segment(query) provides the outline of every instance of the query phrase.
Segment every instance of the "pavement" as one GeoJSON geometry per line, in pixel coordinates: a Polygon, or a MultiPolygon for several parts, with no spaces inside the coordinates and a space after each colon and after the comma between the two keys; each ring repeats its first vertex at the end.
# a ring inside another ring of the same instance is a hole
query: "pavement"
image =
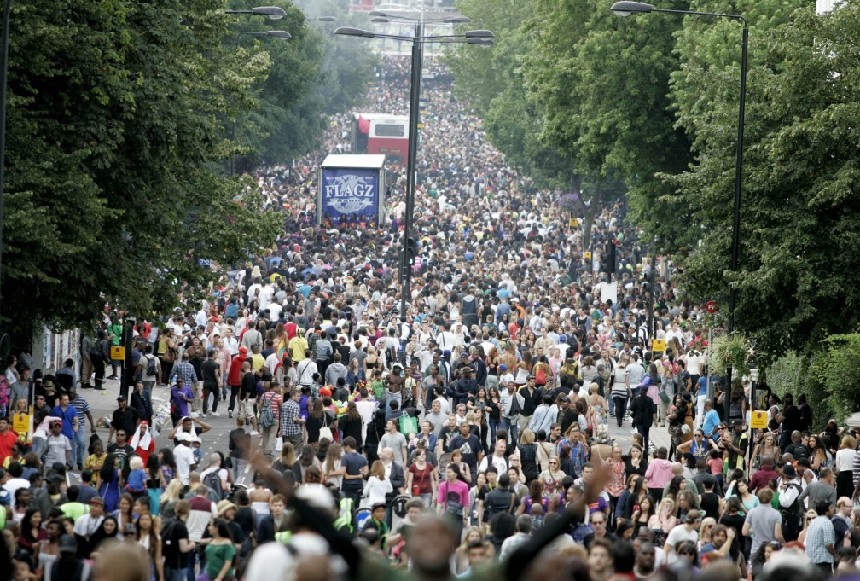
{"type": "MultiPolygon", "coordinates": [[[[105,442],[109,432],[108,427],[98,427],[110,421],[113,412],[117,407],[117,397],[120,393],[120,384],[118,380],[106,380],[103,384],[105,391],[99,391],[92,389],[78,389],[78,397],[83,397],[90,406],[92,415],[97,426],[97,432],[105,442]],[[106,422],[102,422],[102,418],[106,418],[106,422]]],[[[230,419],[226,413],[229,400],[218,402],[218,412],[220,416],[206,416],[203,420],[207,425],[211,426],[211,430],[201,437],[204,454],[213,452],[217,450],[227,453],[229,433],[236,425],[235,419],[230,419]]],[[[166,387],[156,387],[152,394],[152,402],[154,411],[157,418],[154,423],[159,424],[162,431],[166,431],[172,428],[169,416],[169,406],[170,390],[166,387]]],[[[158,434],[156,438],[156,449],[167,446],[172,447],[172,442],[168,441],[165,434],[158,434]]],[[[87,428],[89,438],[89,424],[87,428]]]]}
{"type": "MultiPolygon", "coordinates": [[[[218,409],[220,416],[207,416],[202,420],[211,427],[211,431],[201,436],[204,453],[210,453],[218,450],[227,453],[229,433],[235,426],[235,419],[230,419],[227,414],[227,405],[230,401],[220,401],[218,409]]],[[[78,393],[89,403],[95,422],[99,424],[102,417],[109,421],[112,413],[117,407],[116,398],[119,394],[119,380],[104,380],[105,391],[97,391],[93,389],[80,389],[78,393]]],[[[172,428],[169,417],[169,389],[165,387],[156,387],[152,395],[156,416],[160,417],[162,431],[172,428]]],[[[613,440],[621,445],[624,455],[628,454],[631,443],[631,427],[629,419],[625,420],[621,428],[617,427],[614,417],[609,417],[609,434],[613,440]]],[[[668,430],[664,427],[653,427],[648,435],[653,442],[655,449],[662,446],[668,449],[670,445],[668,430]]],[[[172,445],[163,434],[156,437],[156,448],[172,445]]],[[[96,430],[105,441],[108,433],[107,428],[100,428],[96,430]]]]}

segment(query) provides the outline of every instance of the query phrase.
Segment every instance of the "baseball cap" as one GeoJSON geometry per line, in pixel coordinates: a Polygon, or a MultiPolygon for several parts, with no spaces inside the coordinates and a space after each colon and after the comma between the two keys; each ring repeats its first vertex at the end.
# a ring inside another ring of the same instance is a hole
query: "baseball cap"
{"type": "Polygon", "coordinates": [[[507,366],[504,364],[500,364],[498,368],[501,371],[505,371],[507,370],[507,366]]]}
{"type": "Polygon", "coordinates": [[[65,534],[60,537],[59,542],[59,553],[67,553],[76,554],[78,549],[77,541],[74,535],[65,534]]]}

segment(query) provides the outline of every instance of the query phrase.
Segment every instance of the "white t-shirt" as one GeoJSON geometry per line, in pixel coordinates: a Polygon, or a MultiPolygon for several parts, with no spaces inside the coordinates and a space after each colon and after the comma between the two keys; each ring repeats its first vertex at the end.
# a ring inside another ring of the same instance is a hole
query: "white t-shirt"
{"type": "Polygon", "coordinates": [[[688,530],[685,525],[677,525],[671,530],[666,539],[665,545],[672,547],[672,551],[666,555],[667,563],[671,564],[676,561],[678,557],[676,550],[679,544],[685,541],[691,541],[695,544],[698,540],[698,532],[695,530],[688,530]]]}
{"type": "Polygon", "coordinates": [[[228,471],[224,468],[217,467],[219,468],[212,467],[207,469],[200,473],[201,481],[209,474],[218,469],[218,475],[222,482],[227,482],[229,477],[228,471]]]}
{"type": "Polygon", "coordinates": [[[184,485],[188,485],[191,467],[195,463],[193,451],[186,445],[183,443],[174,448],[174,457],[177,468],[177,476],[184,485]]]}

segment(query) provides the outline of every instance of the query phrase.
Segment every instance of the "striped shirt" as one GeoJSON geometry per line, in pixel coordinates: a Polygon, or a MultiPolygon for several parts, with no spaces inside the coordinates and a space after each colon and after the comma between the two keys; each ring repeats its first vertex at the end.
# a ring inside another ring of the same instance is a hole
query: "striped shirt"
{"type": "Polygon", "coordinates": [[[83,428],[85,424],[84,423],[85,414],[90,413],[91,409],[87,401],[79,395],[74,399],[70,401],[70,405],[75,408],[78,416],[78,423],[79,429],[83,428]]]}

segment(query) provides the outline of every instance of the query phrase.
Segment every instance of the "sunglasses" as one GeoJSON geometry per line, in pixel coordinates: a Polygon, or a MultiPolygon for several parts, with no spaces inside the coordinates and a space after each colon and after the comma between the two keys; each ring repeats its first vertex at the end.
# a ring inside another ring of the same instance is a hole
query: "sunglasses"
{"type": "Polygon", "coordinates": [[[680,552],[677,554],[684,556],[695,556],[695,554],[693,551],[685,550],[680,552]]]}

